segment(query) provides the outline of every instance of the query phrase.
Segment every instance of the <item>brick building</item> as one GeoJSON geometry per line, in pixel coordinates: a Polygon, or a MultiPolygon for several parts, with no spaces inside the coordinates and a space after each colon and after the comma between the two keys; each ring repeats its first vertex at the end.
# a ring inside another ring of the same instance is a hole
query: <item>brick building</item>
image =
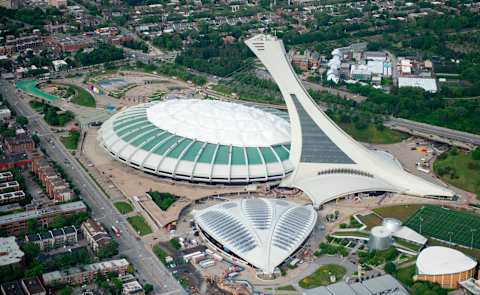
{"type": "Polygon", "coordinates": [[[32,163],[32,172],[37,176],[44,187],[50,199],[52,199],[56,202],[63,202],[72,200],[75,196],[75,194],[68,183],[56,171],[52,166],[50,162],[43,158],[37,158],[32,163]]]}
{"type": "Polygon", "coordinates": [[[32,152],[35,148],[35,144],[32,138],[25,131],[21,131],[17,130],[17,133],[15,137],[7,138],[4,139],[4,147],[7,153],[21,153],[32,152]]]}
{"type": "Polygon", "coordinates": [[[33,277],[35,278],[27,278],[20,280],[22,287],[26,295],[46,295],[47,293],[42,283],[38,277],[33,277]]]}

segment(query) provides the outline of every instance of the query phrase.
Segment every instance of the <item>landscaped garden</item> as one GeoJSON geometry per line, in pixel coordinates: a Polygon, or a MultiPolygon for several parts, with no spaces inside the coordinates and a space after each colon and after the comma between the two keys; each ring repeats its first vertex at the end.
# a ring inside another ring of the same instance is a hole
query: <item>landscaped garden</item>
{"type": "Polygon", "coordinates": [[[140,236],[143,236],[149,234],[153,232],[151,228],[146,221],[143,216],[137,215],[126,218],[128,221],[135,230],[140,236]]]}
{"type": "Polygon", "coordinates": [[[318,268],[315,272],[299,281],[299,286],[306,289],[316,288],[316,287],[329,285],[334,282],[331,281],[331,277],[335,276],[335,281],[341,280],[346,273],[346,269],[340,265],[330,264],[326,264],[328,265],[323,265],[318,268]]]}
{"type": "Polygon", "coordinates": [[[164,211],[168,210],[168,209],[178,198],[178,197],[172,194],[163,192],[153,191],[146,192],[152,199],[159,208],[164,211]]]}

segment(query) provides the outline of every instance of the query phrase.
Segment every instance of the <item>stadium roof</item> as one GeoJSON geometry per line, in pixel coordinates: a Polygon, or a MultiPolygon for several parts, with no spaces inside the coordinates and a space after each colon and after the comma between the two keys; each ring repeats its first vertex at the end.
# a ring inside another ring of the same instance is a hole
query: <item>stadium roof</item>
{"type": "Polygon", "coordinates": [[[267,274],[273,273],[274,269],[293,253],[304,241],[310,234],[316,222],[317,214],[311,205],[304,206],[282,200],[256,198],[258,199],[242,199],[216,205],[194,213],[194,219],[199,227],[212,238],[239,257],[267,274]]]}
{"type": "Polygon", "coordinates": [[[433,246],[425,249],[418,255],[416,263],[418,275],[435,275],[452,274],[470,270],[476,267],[477,263],[476,261],[457,250],[450,248],[438,246],[433,246]]]}
{"type": "Polygon", "coordinates": [[[236,182],[240,183],[280,179],[292,171],[293,167],[289,161],[289,122],[274,114],[253,107],[214,100],[177,99],[160,102],[153,102],[130,107],[114,115],[103,124],[98,138],[101,144],[116,158],[132,166],[154,174],[195,181],[208,182],[236,182]]]}

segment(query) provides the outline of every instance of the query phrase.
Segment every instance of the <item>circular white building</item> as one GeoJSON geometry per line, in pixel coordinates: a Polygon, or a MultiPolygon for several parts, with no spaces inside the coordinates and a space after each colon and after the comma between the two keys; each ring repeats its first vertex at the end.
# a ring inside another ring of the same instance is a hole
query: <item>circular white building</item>
{"type": "Polygon", "coordinates": [[[207,241],[209,246],[220,252],[226,259],[242,265],[255,267],[264,279],[272,276],[276,267],[293,254],[307,239],[314,227],[317,219],[317,214],[311,205],[300,205],[282,200],[257,198],[236,200],[212,206],[208,208],[194,213],[194,219],[203,238],[207,241]]]}
{"type": "Polygon", "coordinates": [[[384,226],[376,226],[371,229],[369,236],[368,247],[371,250],[384,250],[390,247],[393,243],[392,232],[389,230],[384,226]]]}
{"type": "Polygon", "coordinates": [[[442,288],[454,289],[458,288],[458,283],[466,280],[474,276],[477,264],[476,261],[457,250],[450,248],[438,246],[433,246],[425,249],[419,254],[416,263],[417,272],[416,279],[421,280],[439,283],[442,288]]]}
{"type": "Polygon", "coordinates": [[[234,184],[241,184],[279,180],[292,171],[293,167],[289,160],[290,138],[290,129],[288,121],[274,114],[260,109],[239,104],[214,100],[183,99],[147,103],[130,107],[117,113],[103,124],[98,135],[98,141],[114,158],[136,168],[152,174],[195,182],[234,184]]]}

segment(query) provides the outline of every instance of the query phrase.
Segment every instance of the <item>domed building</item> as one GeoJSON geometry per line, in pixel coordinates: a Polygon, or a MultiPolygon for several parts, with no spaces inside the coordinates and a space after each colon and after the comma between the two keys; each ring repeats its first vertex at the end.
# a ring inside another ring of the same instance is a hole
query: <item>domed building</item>
{"type": "Polygon", "coordinates": [[[419,254],[416,263],[417,273],[415,277],[416,280],[428,281],[440,284],[441,288],[451,289],[455,289],[459,287],[459,283],[474,277],[476,271],[477,263],[476,261],[457,250],[450,248],[438,246],[433,246],[425,249],[419,254]]]}
{"type": "Polygon", "coordinates": [[[273,113],[254,107],[216,100],[178,99],[159,102],[151,102],[130,107],[117,113],[103,124],[98,135],[98,141],[114,158],[130,166],[152,174],[201,183],[243,184],[281,180],[294,169],[289,159],[290,139],[290,129],[288,121],[273,113]]]}

